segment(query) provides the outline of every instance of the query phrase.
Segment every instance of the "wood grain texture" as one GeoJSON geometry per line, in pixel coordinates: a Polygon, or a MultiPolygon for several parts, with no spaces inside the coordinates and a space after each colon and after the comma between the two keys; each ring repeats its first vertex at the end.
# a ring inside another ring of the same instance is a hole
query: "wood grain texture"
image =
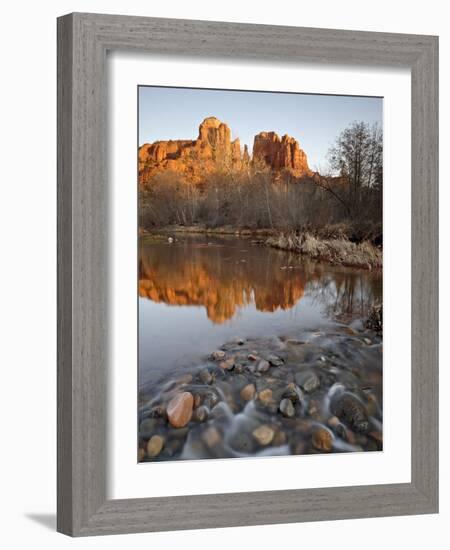
{"type": "Polygon", "coordinates": [[[438,198],[438,41],[437,37],[351,31],[86,14],[71,14],[58,19],[58,531],[74,536],[265,524],[395,515],[433,513],[438,509],[438,198]],[[227,57],[237,62],[243,59],[289,63],[305,62],[410,67],[412,76],[412,459],[412,482],[407,484],[206,495],[108,501],[106,497],[106,464],[108,341],[108,227],[109,195],[106,152],[106,51],[125,49],[178,56],[227,57]]]}

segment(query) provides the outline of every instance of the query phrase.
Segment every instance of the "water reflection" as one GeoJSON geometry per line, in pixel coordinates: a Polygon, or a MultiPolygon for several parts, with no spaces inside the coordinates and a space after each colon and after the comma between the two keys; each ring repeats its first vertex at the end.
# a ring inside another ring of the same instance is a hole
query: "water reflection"
{"type": "Polygon", "coordinates": [[[162,241],[142,241],[140,245],[139,268],[139,295],[154,302],[177,306],[201,306],[205,308],[208,318],[214,323],[220,324],[232,319],[239,309],[253,304],[260,312],[272,312],[290,309],[301,300],[307,291],[323,307],[327,315],[338,317],[363,316],[381,291],[381,282],[378,274],[345,268],[340,269],[309,261],[294,254],[258,245],[249,240],[185,237],[172,244],[162,241]]]}
{"type": "Polygon", "coordinates": [[[139,320],[140,382],[149,381],[155,373],[179,368],[198,359],[203,354],[220,345],[228,338],[236,336],[252,336],[287,335],[302,327],[316,328],[336,318],[344,320],[365,316],[372,303],[381,299],[381,274],[311,262],[297,255],[259,245],[253,241],[234,238],[217,238],[209,236],[182,236],[170,245],[167,240],[141,239],[139,254],[139,320]]]}

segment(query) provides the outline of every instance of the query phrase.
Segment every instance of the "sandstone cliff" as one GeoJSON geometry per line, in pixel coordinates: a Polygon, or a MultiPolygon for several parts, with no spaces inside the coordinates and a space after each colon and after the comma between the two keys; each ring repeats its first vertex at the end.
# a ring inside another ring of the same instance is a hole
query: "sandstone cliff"
{"type": "Polygon", "coordinates": [[[312,174],[308,166],[306,155],[295,139],[287,135],[280,138],[275,132],[261,132],[255,136],[253,148],[253,162],[260,162],[267,165],[274,171],[278,172],[282,170],[286,170],[292,173],[295,177],[300,177],[312,174]]]}
{"type": "Polygon", "coordinates": [[[241,148],[239,139],[231,140],[231,129],[215,117],[208,117],[200,124],[198,138],[193,140],[160,141],[143,145],[139,149],[139,182],[144,185],[149,182],[154,175],[165,170],[175,172],[195,183],[200,183],[207,174],[220,168],[224,170],[231,169],[241,169],[245,155],[241,155],[241,148]]]}
{"type": "Polygon", "coordinates": [[[196,184],[202,183],[207,175],[215,171],[237,171],[245,169],[252,165],[264,165],[273,170],[275,175],[286,169],[296,177],[300,177],[313,174],[308,167],[306,155],[294,138],[285,135],[281,138],[274,132],[262,132],[255,137],[251,158],[246,144],[242,153],[239,138],[232,140],[230,128],[215,117],[208,117],[200,124],[197,140],[180,140],[158,141],[151,144],[145,144],[140,147],[138,155],[139,163],[139,185],[147,185],[156,174],[166,171],[174,172],[186,180],[196,184]]]}

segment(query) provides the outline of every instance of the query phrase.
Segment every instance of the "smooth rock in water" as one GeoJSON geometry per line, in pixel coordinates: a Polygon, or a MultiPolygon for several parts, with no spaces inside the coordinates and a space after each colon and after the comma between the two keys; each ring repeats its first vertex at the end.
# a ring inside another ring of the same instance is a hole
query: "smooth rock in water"
{"type": "Polygon", "coordinates": [[[194,406],[193,404],[194,409],[199,407],[201,405],[202,397],[199,393],[198,393],[194,395],[194,406]]]}
{"type": "Polygon", "coordinates": [[[300,387],[302,389],[307,393],[312,393],[320,387],[320,381],[317,375],[313,372],[309,371],[310,372],[303,372],[295,374],[295,381],[300,387]]]}
{"type": "Polygon", "coordinates": [[[284,361],[279,357],[275,355],[272,354],[268,356],[267,359],[272,366],[282,366],[284,363],[284,361]]]}
{"type": "Polygon", "coordinates": [[[261,373],[265,373],[265,372],[269,371],[270,367],[270,363],[269,362],[265,360],[260,360],[257,366],[257,371],[261,373]]]}
{"type": "Polygon", "coordinates": [[[223,350],[215,350],[211,355],[212,359],[217,360],[221,360],[225,358],[226,354],[223,350]]]}
{"type": "Polygon", "coordinates": [[[287,441],[287,437],[285,432],[280,430],[278,432],[277,430],[272,441],[272,445],[277,447],[280,446],[285,445],[287,441]]]}
{"type": "Polygon", "coordinates": [[[210,390],[204,397],[203,403],[210,409],[212,409],[220,400],[220,399],[216,392],[210,390]]]}
{"type": "Polygon", "coordinates": [[[372,341],[368,338],[363,338],[364,343],[368,345],[371,345],[372,343],[372,341]]]}
{"type": "Polygon", "coordinates": [[[284,399],[285,398],[289,399],[293,402],[295,402],[300,401],[303,396],[301,391],[299,387],[295,384],[293,383],[289,383],[282,395],[284,399]]]}
{"type": "Polygon", "coordinates": [[[234,371],[238,374],[242,373],[244,372],[244,368],[242,364],[240,363],[235,363],[234,367],[234,371]]]}
{"type": "Polygon", "coordinates": [[[174,428],[181,428],[187,425],[191,419],[193,411],[194,398],[190,392],[182,392],[173,397],[167,407],[167,414],[169,422],[174,428]]]}
{"type": "Polygon", "coordinates": [[[271,402],[272,400],[272,395],[273,393],[271,389],[267,388],[259,392],[258,397],[258,398],[262,403],[267,404],[271,402]]]}
{"type": "Polygon", "coordinates": [[[253,399],[255,395],[256,391],[254,384],[248,384],[242,388],[240,394],[241,398],[245,401],[249,401],[253,399]]]}
{"type": "Polygon", "coordinates": [[[234,368],[235,362],[234,358],[230,358],[226,360],[221,362],[218,366],[224,370],[231,370],[234,368]]]}
{"type": "Polygon", "coordinates": [[[164,438],[159,435],[155,435],[150,438],[150,439],[147,444],[147,456],[151,458],[153,458],[159,455],[164,445],[164,438]]]}
{"type": "Polygon", "coordinates": [[[273,439],[274,435],[274,430],[266,425],[261,425],[252,432],[252,434],[256,441],[262,446],[266,446],[270,444],[273,439]]]}
{"type": "Polygon", "coordinates": [[[337,395],[331,399],[330,408],[331,412],[342,421],[350,426],[352,430],[358,433],[366,433],[369,428],[369,422],[367,412],[365,407],[357,397],[349,393],[343,393],[337,395]]]}
{"type": "Polygon", "coordinates": [[[333,444],[333,439],[332,435],[328,429],[324,428],[319,428],[313,433],[312,438],[312,443],[314,447],[318,450],[329,452],[332,448],[333,444]]]}
{"type": "Polygon", "coordinates": [[[209,385],[213,381],[213,377],[211,373],[206,369],[203,369],[199,374],[199,378],[202,383],[205,384],[209,385]]]}
{"type": "Polygon", "coordinates": [[[203,440],[209,448],[211,448],[217,445],[221,441],[221,437],[219,432],[214,426],[208,428],[203,432],[202,437],[203,440]]]}
{"type": "Polygon", "coordinates": [[[335,427],[339,425],[340,423],[339,419],[335,416],[333,416],[328,419],[327,424],[331,427],[335,427]]]}
{"type": "Polygon", "coordinates": [[[249,354],[247,357],[248,360],[253,361],[257,361],[258,359],[258,357],[254,354],[249,354]]]}
{"type": "Polygon", "coordinates": [[[193,420],[197,421],[198,422],[203,422],[207,420],[209,413],[209,409],[205,406],[201,405],[194,410],[193,416],[193,420]]]}
{"type": "Polygon", "coordinates": [[[282,399],[279,405],[279,409],[283,416],[290,418],[294,417],[295,413],[295,409],[293,404],[291,400],[287,398],[283,398],[285,399],[282,399]]]}

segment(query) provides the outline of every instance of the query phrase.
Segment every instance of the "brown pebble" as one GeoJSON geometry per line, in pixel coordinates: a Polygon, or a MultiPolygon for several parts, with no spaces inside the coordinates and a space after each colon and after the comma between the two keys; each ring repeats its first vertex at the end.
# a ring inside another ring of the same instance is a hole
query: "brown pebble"
{"type": "Polygon", "coordinates": [[[155,435],[150,438],[150,439],[147,444],[147,456],[151,458],[153,458],[159,455],[164,445],[164,438],[159,435],[155,435]]]}
{"type": "Polygon", "coordinates": [[[210,427],[204,431],[202,437],[203,441],[205,442],[207,446],[211,448],[215,446],[220,442],[221,438],[219,431],[214,427],[210,427]]]}
{"type": "Polygon", "coordinates": [[[273,439],[274,435],[274,430],[266,425],[261,425],[252,432],[253,436],[260,445],[265,446],[270,444],[273,439]]]}
{"type": "Polygon", "coordinates": [[[269,403],[272,399],[272,390],[268,388],[259,392],[258,397],[258,398],[261,402],[265,404],[269,403]]]}
{"type": "Polygon", "coordinates": [[[240,394],[241,398],[245,401],[249,401],[253,399],[255,395],[256,391],[254,384],[247,384],[246,386],[242,388],[240,394]]]}
{"type": "Polygon", "coordinates": [[[225,361],[221,361],[223,362],[219,363],[219,367],[225,370],[231,370],[234,366],[235,362],[234,358],[230,358],[225,361]]]}
{"type": "Polygon", "coordinates": [[[369,436],[376,440],[376,441],[381,442],[383,441],[383,437],[382,432],[378,431],[371,431],[369,434],[369,436]]]}
{"type": "Polygon", "coordinates": [[[193,410],[194,399],[190,392],[183,392],[174,396],[169,403],[167,407],[167,414],[169,422],[174,428],[181,428],[187,425],[191,419],[193,410]]]}
{"type": "Polygon", "coordinates": [[[275,446],[281,446],[285,444],[286,444],[287,438],[285,432],[281,431],[276,431],[274,437],[272,441],[272,445],[275,446]]]}
{"type": "Polygon", "coordinates": [[[253,361],[257,361],[259,358],[254,354],[249,354],[247,357],[248,360],[253,361]]]}
{"type": "Polygon", "coordinates": [[[331,434],[326,428],[320,428],[314,432],[312,438],[312,443],[315,448],[322,451],[327,451],[327,452],[331,451],[333,443],[333,439],[331,434]]]}
{"type": "Polygon", "coordinates": [[[202,398],[200,394],[195,394],[194,399],[194,408],[198,408],[201,404],[202,398]]]}
{"type": "Polygon", "coordinates": [[[327,422],[330,427],[335,427],[340,424],[340,420],[335,416],[333,416],[329,418],[327,422]]]}
{"type": "Polygon", "coordinates": [[[215,350],[211,355],[211,357],[215,360],[220,360],[224,359],[226,355],[224,351],[222,350],[215,350]]]}

